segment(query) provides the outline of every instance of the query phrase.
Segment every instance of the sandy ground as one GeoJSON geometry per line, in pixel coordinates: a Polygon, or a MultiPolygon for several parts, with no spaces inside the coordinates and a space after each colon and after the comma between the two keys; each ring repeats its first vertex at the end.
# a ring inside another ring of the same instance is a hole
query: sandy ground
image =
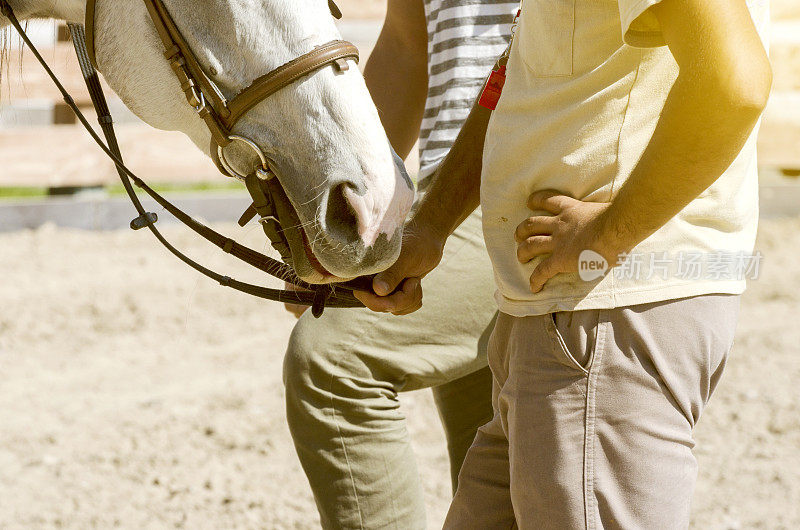
{"type": "MultiPolygon", "coordinates": [[[[281,376],[282,352],[293,321],[277,305],[254,301],[203,280],[160,249],[146,234],[129,232],[89,233],[46,227],[36,231],[0,235],[0,528],[237,528],[302,529],[318,527],[312,497],[293,450],[285,422],[281,376]]],[[[766,256],[763,277],[753,283],[744,300],[738,340],[724,380],[697,430],[701,474],[696,496],[693,528],[704,529],[800,529],[800,417],[797,412],[800,344],[800,269],[796,257],[800,242],[800,219],[763,222],[758,246],[766,256]]],[[[402,396],[428,494],[430,528],[439,527],[448,503],[449,485],[442,433],[428,391],[402,396]]],[[[164,230],[197,257],[249,279],[259,279],[174,227],[164,230]]],[[[374,18],[382,15],[384,0],[341,0],[342,9],[348,17],[374,18]]],[[[776,18],[800,18],[797,0],[773,1],[776,18]]],[[[263,236],[252,230],[243,239],[263,247],[263,236]]],[[[797,90],[797,76],[782,82],[788,90],[797,90]]],[[[236,226],[223,226],[231,234],[240,233],[236,226]]]]}
{"type": "MultiPolygon", "coordinates": [[[[231,528],[304,529],[318,526],[308,486],[294,454],[284,417],[281,357],[293,321],[276,305],[252,300],[200,279],[155,245],[146,234],[127,232],[91,233],[45,227],[38,230],[0,235],[0,425],[0,528],[231,528]]],[[[722,385],[697,430],[701,476],[696,497],[694,527],[703,529],[800,528],[800,420],[796,407],[800,397],[800,327],[796,326],[800,304],[800,270],[796,258],[800,240],[800,219],[763,222],[759,245],[765,256],[765,269],[745,297],[738,341],[722,385]]],[[[428,492],[430,528],[440,526],[449,496],[443,437],[428,391],[402,396],[428,492]]],[[[195,256],[245,278],[256,279],[175,227],[165,230],[195,256]]],[[[263,246],[262,236],[251,229],[244,239],[254,246],[263,246]]],[[[222,226],[227,233],[238,234],[235,226],[222,226]]]]}

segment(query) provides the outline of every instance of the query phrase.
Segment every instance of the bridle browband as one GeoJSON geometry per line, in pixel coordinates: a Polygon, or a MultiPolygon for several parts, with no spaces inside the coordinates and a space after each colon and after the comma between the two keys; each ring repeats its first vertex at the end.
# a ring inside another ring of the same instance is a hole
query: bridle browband
{"type": "MultiPolygon", "coordinates": [[[[363,307],[353,295],[354,290],[371,291],[371,279],[366,277],[335,285],[312,285],[300,280],[290,266],[242,245],[204,225],[171,203],[151,188],[123,163],[112,120],[96,69],[94,16],[96,0],[87,0],[86,33],[80,24],[69,24],[78,60],[107,143],[99,137],[77,105],[24,31],[7,0],[0,0],[0,11],[9,21],[35,56],[86,130],[115,165],[123,185],[139,216],[130,223],[132,230],[148,228],[163,246],[187,265],[224,286],[264,299],[312,306],[313,316],[320,317],[325,307],[363,307]],[[209,269],[191,259],[169,243],[155,226],[157,215],[144,209],[133,188],[134,184],[185,225],[227,253],[270,275],[297,285],[306,291],[291,291],[268,288],[238,281],[209,269]]],[[[250,139],[232,134],[233,127],[246,112],[271,95],[301,78],[329,65],[341,71],[348,69],[347,59],[358,59],[358,49],[346,41],[333,41],[297,58],[258,78],[229,102],[216,85],[205,73],[180,33],[161,0],[143,0],[165,48],[165,55],[180,82],[188,102],[203,120],[211,132],[217,164],[225,174],[245,181],[254,203],[239,221],[242,226],[259,213],[265,232],[286,261],[291,259],[289,247],[278,218],[280,209],[274,196],[284,193],[259,146],[250,139]],[[224,148],[235,141],[244,143],[256,152],[260,165],[247,175],[240,174],[229,165],[223,153],[224,148]]],[[[337,19],[342,15],[333,0],[329,0],[330,11],[337,19]]]]}

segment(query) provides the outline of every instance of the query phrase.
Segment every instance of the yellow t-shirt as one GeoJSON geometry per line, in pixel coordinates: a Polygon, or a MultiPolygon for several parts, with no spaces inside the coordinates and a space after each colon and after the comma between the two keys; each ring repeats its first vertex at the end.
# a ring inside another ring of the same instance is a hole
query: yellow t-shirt
{"type": "MultiPolygon", "coordinates": [[[[527,197],[536,190],[553,189],[583,200],[609,202],[632,171],[649,142],[679,68],[663,40],[656,18],[647,9],[660,0],[525,0],[508,68],[508,77],[500,102],[490,121],[485,144],[481,198],[486,243],[493,262],[498,289],[499,310],[518,317],[561,311],[620,307],[712,293],[742,293],[746,276],[757,272],[759,256],[751,256],[758,220],[756,129],[732,166],[710,187],[668,223],[632,251],[629,259],[600,279],[585,281],[577,274],[561,274],[551,279],[539,294],[530,293],[529,278],[540,259],[524,265],[517,262],[514,230],[519,223],[533,214],[526,206],[527,197]]],[[[747,3],[764,43],[768,25],[768,1],[754,0],[747,3]]]]}

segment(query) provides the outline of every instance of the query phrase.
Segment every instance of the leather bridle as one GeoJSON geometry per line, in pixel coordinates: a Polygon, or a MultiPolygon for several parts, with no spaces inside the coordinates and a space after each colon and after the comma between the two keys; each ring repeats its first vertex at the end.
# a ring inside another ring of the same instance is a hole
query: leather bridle
{"type": "MultiPolygon", "coordinates": [[[[0,0],[0,11],[12,24],[45,70],[83,126],[109,158],[115,163],[122,183],[139,216],[130,223],[133,230],[148,228],[169,251],[192,268],[225,286],[264,299],[312,306],[314,316],[320,317],[325,307],[363,307],[352,294],[354,290],[371,291],[371,278],[361,278],[345,283],[329,285],[312,285],[300,280],[290,266],[242,245],[204,225],[181,210],[152,189],[124,165],[105,97],[96,70],[94,13],[96,0],[87,0],[86,30],[79,24],[69,24],[79,63],[107,143],[103,142],[24,31],[7,0],[0,0]],[[185,225],[227,253],[270,275],[297,285],[306,291],[278,290],[242,282],[215,272],[192,260],[169,243],[154,225],[159,217],[154,213],[145,211],[131,184],[136,185],[185,225]]],[[[216,154],[216,162],[224,174],[244,181],[254,201],[239,221],[242,226],[258,214],[265,232],[286,263],[291,263],[291,251],[279,218],[290,214],[285,195],[260,147],[253,140],[232,133],[238,120],[249,110],[276,92],[305,76],[331,65],[339,71],[347,70],[347,59],[358,60],[358,49],[346,41],[335,41],[322,45],[260,77],[228,102],[219,88],[205,72],[182,36],[161,0],[143,0],[165,49],[165,55],[177,77],[188,102],[205,122],[212,135],[212,154],[216,154]],[[260,165],[246,175],[238,173],[226,160],[223,149],[234,142],[240,142],[254,149],[260,165]]],[[[337,19],[342,15],[333,0],[329,0],[330,11],[337,19]]]]}
{"type": "MultiPolygon", "coordinates": [[[[275,93],[303,77],[332,64],[338,71],[345,71],[349,68],[347,59],[359,60],[359,50],[349,42],[337,40],[324,44],[256,79],[229,102],[217,85],[205,72],[161,0],[143,0],[151,19],[165,50],[164,55],[178,79],[188,103],[204,121],[212,135],[212,147],[210,151],[222,173],[245,181],[246,175],[238,172],[227,162],[223,149],[235,141],[239,141],[253,149],[259,158],[260,167],[254,169],[260,178],[267,179],[272,176],[267,160],[260,148],[251,140],[233,134],[232,131],[236,124],[249,110],[275,93]]],[[[95,0],[87,0],[85,27],[87,51],[93,66],[98,67],[95,52],[95,0]]],[[[329,0],[329,6],[334,17],[340,17],[341,13],[333,0],[329,0]]]]}

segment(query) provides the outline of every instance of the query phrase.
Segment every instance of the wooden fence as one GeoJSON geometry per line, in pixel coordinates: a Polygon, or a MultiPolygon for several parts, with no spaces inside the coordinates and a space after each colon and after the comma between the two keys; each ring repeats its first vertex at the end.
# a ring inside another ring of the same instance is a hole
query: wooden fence
{"type": "MultiPolygon", "coordinates": [[[[113,166],[78,126],[68,108],[60,102],[60,96],[28,51],[21,54],[14,52],[0,93],[0,186],[29,186],[55,188],[75,188],[105,185],[117,181],[113,166]]],[[[758,143],[761,166],[789,175],[800,175],[800,21],[779,23],[772,46],[775,75],[774,95],[767,110],[758,143]]],[[[219,181],[223,178],[205,156],[183,134],[155,130],[139,121],[115,98],[110,103],[117,122],[122,150],[131,168],[152,182],[182,184],[219,181]]],[[[44,54],[66,86],[85,110],[91,115],[91,105],[73,53],[68,33],[63,26],[54,26],[55,38],[44,54]]],[[[380,26],[378,22],[358,21],[342,27],[343,33],[361,47],[364,59],[371,49],[380,26]]]]}

